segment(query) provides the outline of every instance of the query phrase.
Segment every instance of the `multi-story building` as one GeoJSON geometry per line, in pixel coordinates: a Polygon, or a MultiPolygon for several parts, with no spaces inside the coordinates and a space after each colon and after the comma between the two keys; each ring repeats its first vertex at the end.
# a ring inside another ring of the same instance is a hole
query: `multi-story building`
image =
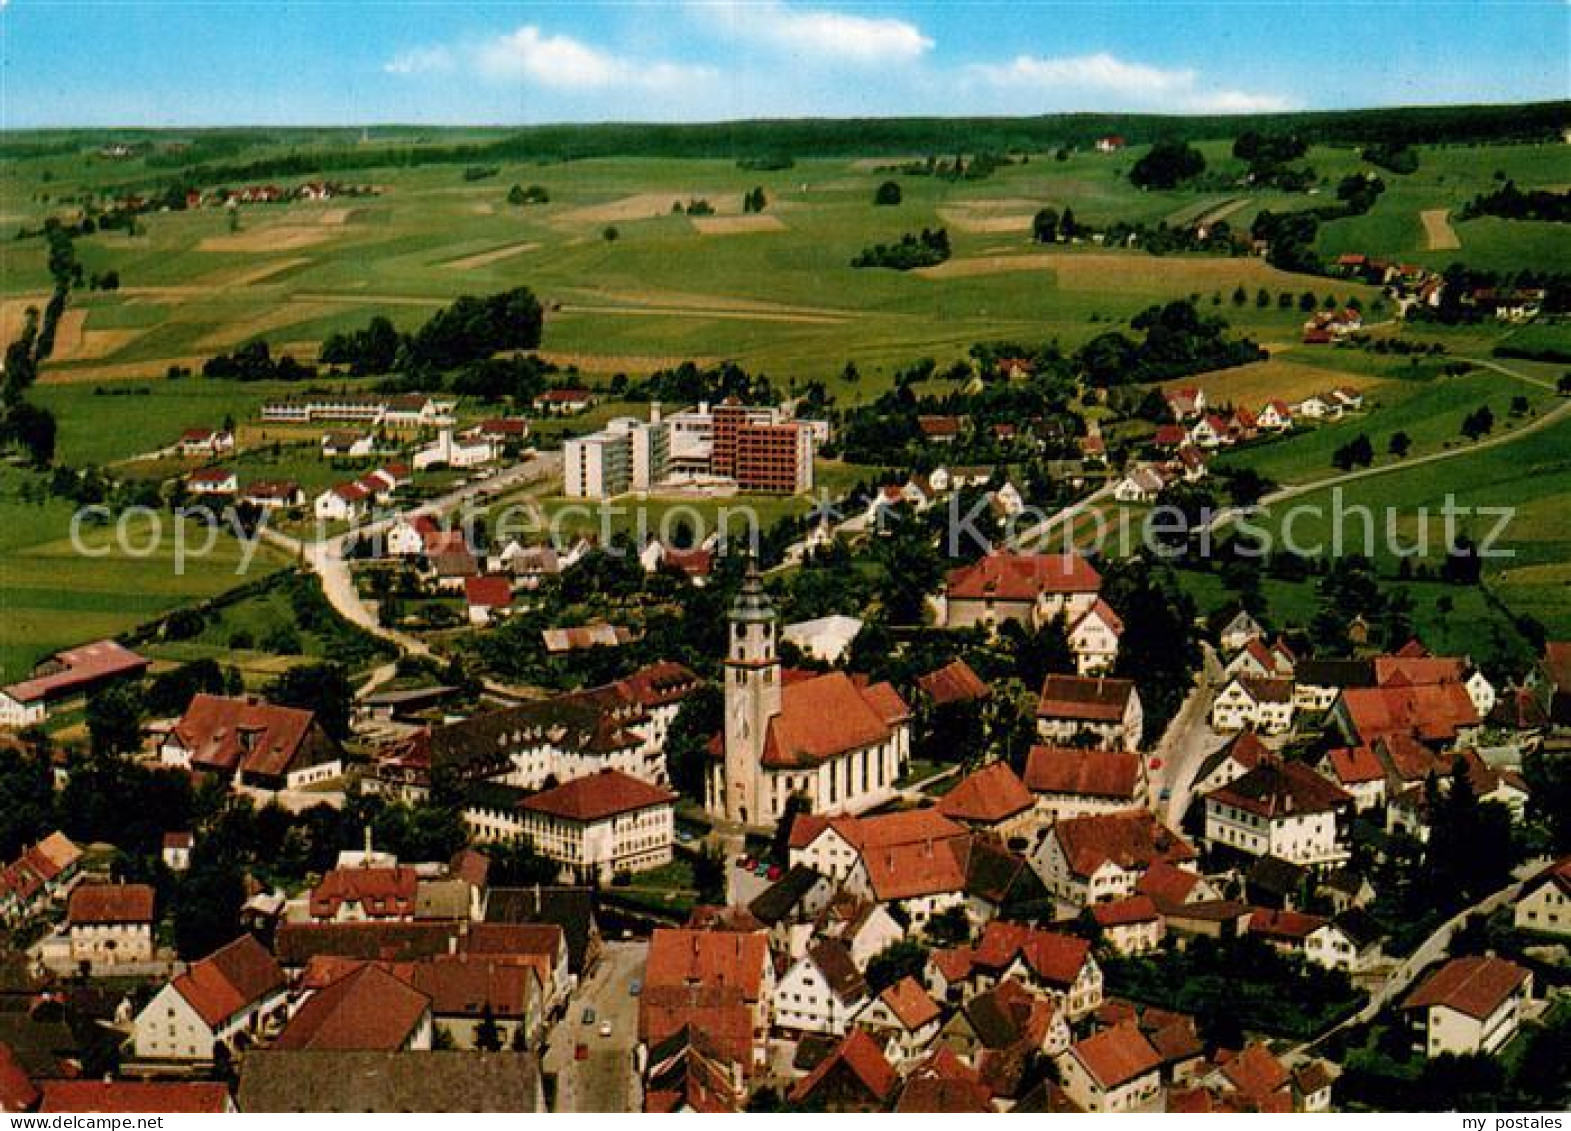
{"type": "Polygon", "coordinates": [[[95,971],[121,965],[151,962],[154,952],[153,937],[155,893],[151,886],[136,884],[85,884],[74,888],[69,903],[67,921],[71,961],[76,964],[88,963],[95,971]]]}
{"type": "Polygon", "coordinates": [[[666,477],[669,454],[669,430],[656,409],[651,421],[643,422],[631,417],[621,417],[610,421],[602,431],[570,439],[564,445],[565,492],[571,498],[610,498],[633,491],[646,492],[666,477]]]}
{"type": "Polygon", "coordinates": [[[1500,1050],[1519,1029],[1523,1002],[1532,994],[1532,972],[1507,960],[1491,956],[1467,956],[1452,960],[1432,973],[1404,1002],[1403,1009],[1414,1015],[1415,1049],[1432,1058],[1448,1053],[1459,1056],[1470,1054],[1492,1055],[1500,1050]]]}
{"type": "Polygon", "coordinates": [[[288,991],[284,973],[272,955],[249,932],[192,966],[183,974],[166,984],[137,1016],[132,1030],[137,1059],[209,1063],[220,1046],[235,1053],[242,1035],[252,1035],[286,1003],[288,991]]]}
{"type": "Polygon", "coordinates": [[[1322,866],[1344,862],[1350,855],[1344,836],[1354,807],[1354,797],[1303,763],[1270,759],[1219,789],[1205,795],[1205,837],[1213,846],[1226,847],[1249,856],[1270,856],[1304,866],[1322,866]]]}
{"type": "Polygon", "coordinates": [[[663,789],[612,769],[586,777],[582,777],[524,799],[518,806],[520,827],[538,852],[581,877],[595,876],[607,883],[618,873],[645,871],[671,862],[674,836],[674,795],[663,789]]]}

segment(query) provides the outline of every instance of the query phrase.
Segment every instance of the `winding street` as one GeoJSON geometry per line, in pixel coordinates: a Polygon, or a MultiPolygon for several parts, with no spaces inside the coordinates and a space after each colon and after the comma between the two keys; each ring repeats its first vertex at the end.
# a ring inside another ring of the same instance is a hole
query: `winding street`
{"type": "MultiPolygon", "coordinates": [[[[1207,526],[1209,530],[1216,531],[1252,510],[1265,508],[1325,489],[1448,460],[1467,457],[1483,451],[1513,443],[1552,425],[1571,415],[1571,400],[1567,400],[1520,427],[1508,432],[1502,432],[1468,445],[1347,472],[1300,484],[1288,486],[1263,496],[1254,508],[1229,507],[1218,512],[1207,526]]],[[[1478,359],[1467,359],[1480,366],[1543,388],[1555,388],[1549,382],[1523,374],[1499,363],[1478,359]]]]}
{"type": "MultiPolygon", "coordinates": [[[[381,624],[374,612],[360,598],[344,551],[351,537],[370,537],[386,532],[401,519],[440,515],[472,501],[496,498],[515,489],[529,487],[559,478],[563,459],[559,451],[534,454],[525,462],[502,470],[490,479],[474,482],[402,512],[359,526],[330,538],[310,542],[283,533],[264,523],[259,529],[261,537],[310,569],[320,578],[326,599],[343,618],[398,648],[402,655],[432,656],[430,645],[416,636],[381,624]]],[[[393,678],[397,665],[387,665],[376,670],[358,692],[363,696],[393,678]]],[[[521,689],[487,681],[486,688],[505,695],[518,696],[521,689]]]]}

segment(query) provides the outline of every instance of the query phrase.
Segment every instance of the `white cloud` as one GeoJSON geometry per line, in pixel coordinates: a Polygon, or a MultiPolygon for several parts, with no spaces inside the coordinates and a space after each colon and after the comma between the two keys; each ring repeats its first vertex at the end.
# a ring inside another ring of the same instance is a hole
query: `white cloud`
{"type": "Polygon", "coordinates": [[[400,53],[384,65],[384,71],[391,74],[406,75],[448,71],[454,69],[455,61],[451,50],[439,46],[414,49],[400,53]]]}
{"type": "Polygon", "coordinates": [[[450,71],[461,68],[497,83],[522,83],[561,91],[582,92],[616,89],[662,92],[705,83],[714,76],[710,68],[618,55],[569,36],[547,34],[535,25],[525,25],[507,34],[457,47],[434,46],[401,53],[384,66],[385,72],[408,75],[450,71]]]}
{"type": "Polygon", "coordinates": [[[692,7],[700,19],[716,18],[727,35],[811,58],[862,64],[910,62],[921,57],[935,45],[914,23],[890,17],[867,17],[829,10],[792,7],[777,0],[696,0],[692,7]]]}
{"type": "MultiPolygon", "coordinates": [[[[973,82],[1002,91],[1048,96],[1077,96],[1099,101],[1101,106],[1111,99],[1122,107],[1138,107],[1168,112],[1220,112],[1221,114],[1289,109],[1289,100],[1277,95],[1205,87],[1198,73],[1191,69],[1165,69],[1126,61],[1105,52],[1083,56],[1052,57],[1021,55],[1004,64],[978,64],[969,68],[966,76],[973,82]]],[[[1097,101],[1089,101],[1082,108],[1100,108],[1097,101]]]]}

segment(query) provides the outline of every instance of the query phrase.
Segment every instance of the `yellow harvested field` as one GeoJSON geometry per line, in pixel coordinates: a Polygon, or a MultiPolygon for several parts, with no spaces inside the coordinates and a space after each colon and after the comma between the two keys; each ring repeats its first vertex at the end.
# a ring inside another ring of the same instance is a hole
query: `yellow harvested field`
{"type": "Polygon", "coordinates": [[[14,341],[20,334],[25,322],[26,312],[29,307],[36,308],[41,319],[45,304],[48,302],[48,294],[10,298],[0,302],[0,340],[6,343],[14,341]]]}
{"type": "Polygon", "coordinates": [[[671,215],[674,203],[680,203],[685,207],[691,200],[707,200],[718,214],[739,214],[741,210],[741,194],[716,194],[699,190],[681,191],[640,193],[601,204],[581,207],[560,213],[551,220],[554,224],[568,226],[604,224],[639,220],[671,215]]]}
{"type": "Polygon", "coordinates": [[[607,374],[623,373],[640,375],[676,367],[689,360],[702,368],[718,364],[719,358],[678,356],[606,355],[551,351],[538,351],[541,358],[562,367],[572,367],[584,373],[607,374]]]}
{"type": "Polygon", "coordinates": [[[749,214],[737,216],[696,216],[690,218],[692,225],[701,235],[726,235],[781,231],[786,229],[784,222],[777,216],[769,214],[749,214]]]}
{"type": "Polygon", "coordinates": [[[609,301],[621,304],[680,308],[700,310],[721,309],[731,311],[754,311],[764,313],[780,313],[822,315],[843,319],[856,317],[858,312],[839,309],[785,304],[766,301],[668,290],[646,290],[563,288],[563,295],[575,295],[594,302],[609,301]]]}
{"type": "Polygon", "coordinates": [[[100,365],[69,365],[57,368],[54,360],[46,364],[39,378],[39,384],[74,384],[122,380],[142,380],[161,375],[169,366],[183,366],[198,371],[207,358],[207,354],[161,357],[155,362],[135,362],[100,365]]]}
{"type": "Polygon", "coordinates": [[[449,269],[464,270],[478,269],[539,248],[540,243],[533,241],[510,244],[484,252],[444,262],[442,266],[449,269]]]}
{"type": "Polygon", "coordinates": [[[967,233],[989,234],[1012,233],[1025,233],[1031,230],[1034,214],[999,214],[954,208],[940,208],[937,213],[946,225],[967,233]]]}
{"type": "Polygon", "coordinates": [[[1167,383],[1163,388],[1198,387],[1204,391],[1208,402],[1240,405],[1257,410],[1272,399],[1281,399],[1291,404],[1315,393],[1323,393],[1335,387],[1348,386],[1368,393],[1386,382],[1363,375],[1350,375],[1344,371],[1298,361],[1273,357],[1265,361],[1199,375],[1167,383]]]}
{"type": "Polygon", "coordinates": [[[563,303],[557,312],[559,315],[604,314],[630,316],[686,317],[713,320],[808,324],[839,324],[850,320],[844,317],[716,308],[637,306],[617,306],[590,304],[563,303]]]}
{"type": "Polygon", "coordinates": [[[354,214],[354,209],[339,207],[341,208],[330,208],[320,213],[318,217],[318,222],[323,225],[332,226],[342,226],[351,220],[354,214]]]}
{"type": "Polygon", "coordinates": [[[86,311],[68,307],[61,315],[56,326],[53,350],[51,356],[60,360],[71,360],[81,356],[86,319],[86,311]]]}
{"type": "Polygon", "coordinates": [[[1289,278],[1258,259],[1202,257],[1153,256],[1099,252],[1046,252],[959,258],[935,266],[914,270],[913,274],[936,280],[1036,271],[1052,271],[1060,288],[1072,290],[1147,292],[1164,286],[1194,290],[1236,284],[1278,286],[1289,278]]]}
{"type": "Polygon", "coordinates": [[[1462,246],[1460,240],[1450,223],[1448,209],[1432,209],[1422,211],[1421,217],[1428,243],[1428,248],[1433,251],[1458,249],[1462,246]]]}
{"type": "Polygon", "coordinates": [[[340,232],[332,226],[303,227],[289,226],[276,226],[205,238],[196,245],[200,251],[255,253],[291,250],[313,246],[336,238],[340,232]]]}

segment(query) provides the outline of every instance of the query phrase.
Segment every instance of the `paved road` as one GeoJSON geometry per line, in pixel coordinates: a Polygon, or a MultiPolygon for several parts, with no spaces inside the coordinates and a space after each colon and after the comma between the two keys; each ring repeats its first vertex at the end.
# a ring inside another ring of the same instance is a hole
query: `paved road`
{"type": "Polygon", "coordinates": [[[1516,882],[1464,909],[1442,924],[1390,973],[1380,987],[1371,993],[1369,1001],[1359,1012],[1313,1039],[1294,1047],[1281,1058],[1290,1068],[1299,1060],[1311,1055],[1313,1049],[1341,1030],[1368,1023],[1390,1002],[1405,994],[1408,988],[1429,967],[1445,956],[1455,933],[1466,920],[1476,914],[1490,914],[1514,898],[1525,881],[1544,867],[1545,861],[1537,860],[1520,866],[1515,870],[1516,882]]]}
{"type": "Polygon", "coordinates": [[[648,941],[626,942],[607,942],[596,969],[572,997],[567,1015],[551,1034],[544,1060],[544,1069],[557,1075],[556,1112],[634,1112],[642,1110],[642,1097],[633,1055],[638,1043],[638,999],[630,993],[631,982],[644,977],[648,954],[648,941]],[[587,1060],[575,1059],[575,1047],[581,1043],[590,1049],[587,1060]],[[600,1036],[600,1025],[609,1020],[613,1029],[609,1037],[600,1036]],[[585,1008],[594,1010],[595,1021],[586,1024],[583,1020],[585,1008]]]}
{"type": "MultiPolygon", "coordinates": [[[[1444,461],[1467,457],[1479,452],[1513,443],[1571,416],[1571,399],[1512,431],[1497,433],[1475,443],[1401,460],[1394,460],[1381,464],[1282,488],[1261,498],[1256,507],[1268,507],[1329,488],[1444,461]]],[[[1535,385],[1551,387],[1548,382],[1520,373],[1494,362],[1474,361],[1479,365],[1535,385]]],[[[1240,508],[1227,508],[1218,512],[1208,527],[1215,532],[1243,515],[1240,508]]]]}
{"type": "Polygon", "coordinates": [[[1206,758],[1230,738],[1210,730],[1209,716],[1223,666],[1210,643],[1202,642],[1203,658],[1201,674],[1176,716],[1163,735],[1152,756],[1162,758],[1162,767],[1150,773],[1151,805],[1161,819],[1172,828],[1177,829],[1190,803],[1196,774],[1206,758]],[[1167,802],[1161,799],[1165,790],[1169,794],[1167,802]]]}
{"type": "MultiPolygon", "coordinates": [[[[481,499],[493,499],[516,488],[529,487],[560,477],[562,460],[560,452],[539,453],[523,463],[502,470],[488,480],[474,482],[408,510],[327,539],[306,542],[264,525],[261,536],[304,564],[320,577],[326,599],[343,617],[373,635],[396,646],[403,655],[431,656],[430,646],[416,636],[381,624],[374,612],[360,598],[344,552],[350,537],[373,537],[390,529],[399,519],[442,514],[481,499]]],[[[361,690],[363,695],[392,677],[383,668],[361,690]]],[[[498,684],[492,689],[504,694],[518,694],[519,690],[498,684]]]]}

